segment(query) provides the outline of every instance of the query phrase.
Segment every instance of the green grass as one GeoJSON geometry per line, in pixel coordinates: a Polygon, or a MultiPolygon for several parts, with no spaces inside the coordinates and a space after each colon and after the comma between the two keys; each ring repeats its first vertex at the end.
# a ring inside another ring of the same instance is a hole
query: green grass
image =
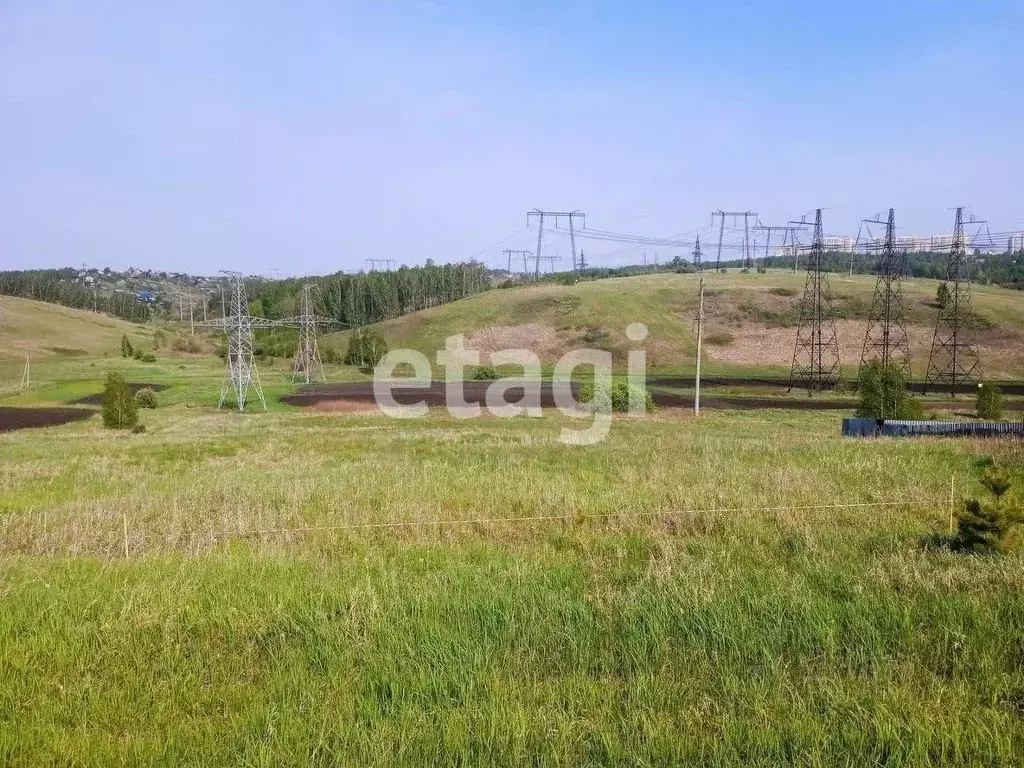
{"type": "MultiPolygon", "coordinates": [[[[369,413],[319,414],[277,404],[275,395],[293,389],[286,360],[260,367],[271,414],[215,410],[224,364],[212,356],[160,356],[155,364],[94,355],[41,359],[30,390],[0,397],[0,405],[54,405],[100,390],[107,369],[120,369],[128,380],[167,384],[157,410],[140,412],[144,435],[104,430],[98,418],[54,428],[0,433],[0,765],[864,765],[1016,765],[1024,743],[1024,555],[1019,533],[1005,557],[967,557],[926,546],[964,498],[980,493],[979,475],[990,458],[1013,469],[1018,500],[1024,490],[1024,449],[1019,442],[926,439],[842,440],[840,413],[707,411],[699,421],[677,410],[615,419],[607,441],[584,449],[559,442],[560,429],[587,424],[553,412],[541,418],[459,420],[437,410],[421,421],[398,421],[369,413]]],[[[0,362],[0,382],[18,382],[20,364],[0,362]]],[[[350,368],[329,367],[332,380],[366,378],[350,368]]]]}
{"type": "MultiPolygon", "coordinates": [[[[660,273],[651,275],[583,282],[570,286],[543,284],[498,290],[390,320],[376,326],[391,348],[404,347],[422,351],[432,360],[448,336],[462,332],[468,337],[484,328],[535,325],[554,333],[542,343],[525,335],[523,343],[539,352],[544,363],[553,363],[564,349],[581,346],[610,350],[617,366],[624,366],[626,352],[633,347],[625,338],[625,326],[634,321],[648,325],[647,355],[649,364],[659,373],[691,371],[695,352],[694,319],[697,309],[697,274],[660,273]]],[[[804,275],[774,269],[765,274],[705,274],[707,285],[706,310],[711,334],[728,334],[739,339],[754,328],[793,329],[798,321],[798,305],[804,289],[804,275]]],[[[974,308],[984,319],[979,341],[993,348],[987,355],[987,370],[996,371],[999,377],[1024,377],[1024,357],[1016,352],[1024,341],[1024,293],[987,285],[973,285],[974,308]]],[[[936,312],[934,304],[938,280],[913,279],[904,281],[908,323],[915,329],[915,369],[923,375],[936,312]]],[[[830,275],[838,317],[857,322],[866,322],[876,281],[871,275],[830,275]]],[[[752,359],[741,363],[716,358],[717,349],[711,344],[705,350],[704,371],[709,375],[787,375],[789,366],[752,359]]],[[[343,350],[347,342],[347,331],[329,336],[331,345],[343,350]]],[[[863,331],[858,332],[854,353],[859,353],[863,331]]],[[[792,340],[785,334],[785,347],[791,350],[792,340]]],[[[855,365],[848,364],[847,373],[855,373],[855,365]]]]}
{"type": "Polygon", "coordinates": [[[588,448],[565,447],[556,439],[567,418],[459,421],[438,412],[418,423],[371,415],[311,415],[294,409],[245,416],[182,403],[143,413],[145,435],[104,432],[97,419],[53,429],[0,434],[0,600],[0,764],[500,765],[663,764],[1014,764],[1024,737],[1024,687],[1019,640],[1024,630],[1024,560],[1018,550],[1001,558],[972,558],[924,548],[927,534],[948,527],[950,477],[958,498],[976,492],[984,457],[994,453],[1024,485],[1020,444],[940,440],[842,440],[835,414],[709,413],[699,421],[673,414],[617,419],[607,442],[588,448]],[[256,529],[373,525],[416,522],[413,526],[238,535],[256,529]],[[804,505],[897,500],[915,505],[797,510],[804,505]],[[494,518],[564,515],[555,521],[495,522],[494,518]]]}

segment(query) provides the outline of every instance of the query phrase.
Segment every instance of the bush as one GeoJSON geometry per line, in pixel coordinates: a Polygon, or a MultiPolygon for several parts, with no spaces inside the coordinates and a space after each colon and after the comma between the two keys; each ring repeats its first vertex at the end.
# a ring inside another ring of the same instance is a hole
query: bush
{"type": "Polygon", "coordinates": [[[386,342],[376,333],[372,329],[364,328],[352,330],[349,340],[349,346],[344,361],[345,365],[352,365],[363,369],[374,368],[387,353],[388,349],[386,342]]]}
{"type": "Polygon", "coordinates": [[[767,292],[773,295],[785,297],[792,297],[797,295],[797,291],[793,289],[785,287],[776,287],[771,289],[767,292]]]}
{"type": "Polygon", "coordinates": [[[476,368],[472,375],[472,380],[485,381],[492,381],[501,378],[500,374],[494,366],[488,365],[484,365],[476,368]]]}
{"type": "Polygon", "coordinates": [[[892,363],[884,367],[880,361],[876,360],[868,364],[862,371],[857,383],[857,389],[860,400],[855,415],[860,418],[887,419],[921,419],[923,415],[923,408],[920,402],[908,394],[906,379],[901,369],[892,363]]]}
{"type": "Polygon", "coordinates": [[[135,393],[135,401],[138,407],[141,408],[153,409],[157,408],[157,399],[156,392],[152,389],[147,387],[139,390],[135,393]]]}
{"type": "Polygon", "coordinates": [[[716,346],[726,346],[734,342],[735,337],[730,333],[726,331],[720,331],[707,334],[704,338],[704,341],[708,344],[716,346]]]}
{"type": "Polygon", "coordinates": [[[122,357],[129,358],[133,356],[134,352],[133,348],[127,336],[128,335],[123,335],[121,340],[120,347],[122,357]]]}
{"type": "Polygon", "coordinates": [[[135,360],[142,360],[145,354],[145,353],[141,348],[133,349],[132,356],[135,360]]]}
{"type": "Polygon", "coordinates": [[[158,350],[164,346],[166,346],[166,336],[162,330],[158,330],[154,332],[153,340],[153,344],[154,350],[158,350]]]}
{"type": "Polygon", "coordinates": [[[143,362],[150,363],[156,363],[156,357],[151,353],[145,353],[138,358],[143,362]]]}
{"type": "Polygon", "coordinates": [[[585,383],[581,388],[579,400],[585,403],[590,403],[593,409],[602,413],[621,412],[629,412],[630,391],[643,398],[645,412],[650,412],[655,410],[652,396],[646,388],[624,380],[614,380],[609,387],[596,387],[592,380],[585,383]]]}
{"type": "Polygon", "coordinates": [[[947,284],[944,282],[938,286],[936,297],[936,302],[939,308],[942,309],[946,308],[951,298],[951,294],[947,284]]]}
{"type": "Polygon", "coordinates": [[[130,432],[133,434],[140,434],[145,432],[146,428],[144,424],[139,423],[132,426],[130,432]]]}
{"type": "Polygon", "coordinates": [[[184,352],[192,354],[198,353],[202,351],[202,346],[198,340],[194,337],[190,337],[186,339],[178,337],[172,343],[172,349],[178,352],[184,352]]]}
{"type": "Polygon", "coordinates": [[[105,427],[115,429],[132,428],[137,422],[137,406],[130,388],[121,375],[112,371],[107,377],[104,392],[104,401],[102,411],[103,422],[105,427]]]}
{"type": "Polygon", "coordinates": [[[977,416],[982,419],[993,420],[1000,420],[1003,416],[1003,401],[1002,394],[998,386],[989,382],[985,382],[979,387],[977,396],[976,407],[977,416]]]}

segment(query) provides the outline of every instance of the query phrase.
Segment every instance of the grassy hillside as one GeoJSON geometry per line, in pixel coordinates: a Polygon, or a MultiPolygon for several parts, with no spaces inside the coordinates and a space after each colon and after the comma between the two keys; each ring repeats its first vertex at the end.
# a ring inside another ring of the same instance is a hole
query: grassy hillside
{"type": "MultiPolygon", "coordinates": [[[[695,349],[693,320],[697,307],[697,275],[658,274],[580,283],[572,286],[540,285],[504,289],[390,320],[377,326],[391,347],[410,347],[430,354],[443,347],[445,337],[464,332],[470,345],[484,352],[498,348],[526,346],[551,363],[566,349],[584,345],[610,350],[618,364],[624,363],[629,344],[624,331],[630,322],[644,322],[651,333],[645,345],[651,367],[664,371],[690,369],[695,349]]],[[[721,373],[788,372],[805,275],[776,271],[765,274],[706,274],[706,310],[708,321],[708,371],[721,373]]],[[[980,318],[978,332],[986,375],[993,378],[1024,377],[1024,293],[988,286],[974,286],[974,304],[980,318]]],[[[843,364],[852,367],[858,363],[875,281],[872,276],[832,277],[831,281],[841,318],[838,327],[843,364]]],[[[912,360],[916,376],[924,373],[937,309],[934,304],[938,281],[917,279],[905,281],[912,360]]],[[[328,342],[344,348],[346,333],[332,335],[328,342]]]]}
{"type": "Polygon", "coordinates": [[[0,295],[0,361],[20,360],[29,353],[33,360],[92,356],[117,355],[122,335],[127,334],[133,343],[151,344],[153,330],[143,325],[131,323],[105,315],[73,309],[49,303],[0,295]]]}

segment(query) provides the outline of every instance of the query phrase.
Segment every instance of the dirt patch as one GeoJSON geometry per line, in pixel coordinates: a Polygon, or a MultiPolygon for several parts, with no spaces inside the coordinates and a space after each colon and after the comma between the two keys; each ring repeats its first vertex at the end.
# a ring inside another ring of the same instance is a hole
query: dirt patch
{"type": "Polygon", "coordinates": [[[468,349],[478,350],[485,357],[495,351],[510,349],[528,349],[542,358],[551,355],[560,355],[563,346],[556,330],[552,327],[533,324],[525,324],[513,326],[494,326],[480,329],[471,334],[466,343],[468,349]]]}
{"type": "Polygon", "coordinates": [[[310,407],[310,410],[316,413],[330,414],[331,413],[373,413],[380,412],[376,402],[360,399],[358,400],[324,400],[313,403],[310,407]]]}
{"type": "MultiPolygon", "coordinates": [[[[714,348],[708,351],[714,359],[726,362],[750,365],[789,365],[792,361],[797,331],[796,327],[780,328],[766,326],[762,324],[746,324],[739,333],[735,331],[733,341],[727,346],[714,348]]],[[[841,360],[844,365],[855,365],[859,363],[866,329],[866,322],[858,320],[838,320],[836,327],[841,360]]],[[[920,326],[907,326],[912,363],[926,362],[931,343],[933,329],[920,326]]]]}
{"type": "Polygon", "coordinates": [[[4,432],[22,429],[54,426],[86,419],[94,415],[94,411],[88,409],[70,408],[40,408],[0,407],[0,432],[4,432]]]}
{"type": "MultiPolygon", "coordinates": [[[[70,401],[74,404],[101,405],[104,403],[104,393],[99,393],[93,394],[70,401]]],[[[151,389],[156,392],[168,389],[168,385],[153,384],[145,383],[129,383],[128,385],[133,394],[142,389],[151,389]]]]}
{"type": "MultiPolygon", "coordinates": [[[[301,407],[330,408],[332,403],[342,402],[355,403],[376,407],[373,382],[358,382],[356,383],[319,385],[307,388],[300,393],[281,397],[280,402],[301,407]]],[[[424,402],[429,406],[446,406],[448,402],[446,382],[436,381],[422,387],[404,385],[397,381],[392,384],[392,396],[398,405],[411,405],[424,402]]],[[[486,404],[487,389],[493,382],[485,381],[451,382],[461,386],[461,397],[468,404],[486,404]]],[[[579,385],[575,384],[540,382],[541,407],[555,407],[555,391],[571,386],[574,394],[578,397],[579,385]]],[[[525,397],[525,386],[510,385],[504,392],[504,403],[514,406],[525,397]]]]}

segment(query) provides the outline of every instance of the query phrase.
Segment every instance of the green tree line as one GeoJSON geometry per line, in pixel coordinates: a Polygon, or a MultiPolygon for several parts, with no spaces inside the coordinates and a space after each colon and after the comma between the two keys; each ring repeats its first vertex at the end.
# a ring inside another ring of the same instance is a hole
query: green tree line
{"type": "Polygon", "coordinates": [[[136,300],[133,292],[103,290],[77,282],[75,269],[63,269],[14,271],[0,272],[0,294],[48,302],[73,308],[100,312],[126,320],[140,322],[148,320],[150,316],[150,306],[136,300]]]}

